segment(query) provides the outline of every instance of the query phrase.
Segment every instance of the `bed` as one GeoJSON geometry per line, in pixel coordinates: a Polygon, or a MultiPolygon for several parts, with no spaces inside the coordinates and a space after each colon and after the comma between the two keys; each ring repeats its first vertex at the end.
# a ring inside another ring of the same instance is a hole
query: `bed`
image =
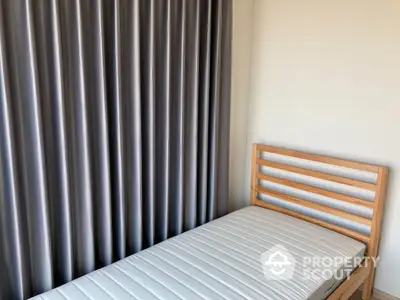
{"type": "Polygon", "coordinates": [[[312,300],[329,299],[348,299],[354,291],[364,284],[363,299],[370,299],[374,274],[373,265],[366,255],[372,258],[377,257],[383,203],[388,168],[258,144],[254,144],[252,157],[250,206],[239,210],[161,243],[43,294],[31,299],[37,300],[80,299],[280,299],[308,299],[312,300]],[[280,280],[272,280],[268,277],[270,258],[276,254],[276,249],[283,250],[284,258],[291,257],[291,262],[285,267],[290,277],[280,280]],[[360,170],[361,180],[348,178],[347,169],[360,170]],[[328,172],[317,171],[314,165],[301,165],[306,160],[324,167],[329,164],[328,172]],[[272,169],[304,176],[299,179],[267,171],[272,169]],[[310,200],[309,194],[318,195],[327,201],[310,200]],[[320,264],[327,257],[339,263],[333,264],[320,264]],[[333,188],[323,185],[328,181],[333,183],[333,188]],[[294,188],[304,199],[291,192],[294,188]],[[368,173],[375,174],[371,178],[363,177],[368,173]],[[342,189],[349,186],[348,194],[342,189]],[[281,156],[290,161],[280,161],[281,156]],[[300,165],[294,163],[296,159],[301,161],[300,165]],[[273,157],[262,155],[269,152],[273,157]],[[361,194],[355,196],[354,189],[361,194]]]}

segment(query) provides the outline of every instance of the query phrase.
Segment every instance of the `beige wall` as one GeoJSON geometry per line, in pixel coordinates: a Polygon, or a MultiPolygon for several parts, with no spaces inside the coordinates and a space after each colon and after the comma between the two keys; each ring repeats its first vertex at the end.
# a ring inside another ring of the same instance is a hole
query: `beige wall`
{"type": "MultiPolygon", "coordinates": [[[[255,0],[253,21],[249,92],[247,96],[237,95],[237,90],[242,90],[235,85],[235,73],[233,84],[234,107],[244,107],[245,103],[249,104],[248,115],[244,116],[246,109],[233,111],[232,122],[247,120],[248,125],[245,138],[241,135],[232,146],[232,207],[236,208],[248,205],[250,156],[250,146],[252,142],[261,142],[290,147],[346,158],[383,164],[390,167],[389,191],[385,211],[380,255],[381,259],[374,287],[400,298],[400,77],[400,0],[255,0]],[[241,141],[246,141],[244,150],[241,141]]],[[[236,39],[244,33],[236,29],[233,34],[236,39]]],[[[244,58],[237,53],[234,59],[244,62],[244,58]]],[[[240,14],[236,13],[233,18],[241,18],[240,14]]],[[[234,128],[232,135],[240,130],[234,128]]],[[[246,84],[240,87],[246,89],[246,84]]]]}

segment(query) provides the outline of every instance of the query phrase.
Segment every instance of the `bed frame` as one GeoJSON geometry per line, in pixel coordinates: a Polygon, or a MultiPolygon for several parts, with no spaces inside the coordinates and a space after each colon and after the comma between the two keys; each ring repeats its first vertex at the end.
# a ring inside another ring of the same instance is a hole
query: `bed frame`
{"type": "Polygon", "coordinates": [[[363,285],[363,300],[370,300],[372,292],[375,270],[371,258],[377,258],[381,227],[382,215],[386,189],[388,171],[387,167],[340,159],[261,144],[253,144],[251,171],[251,187],[250,198],[251,204],[283,213],[318,225],[340,233],[367,244],[367,257],[361,265],[353,271],[345,281],[329,296],[327,300],[342,299],[348,299],[358,289],[363,285]],[[261,158],[260,153],[266,152],[332,165],[376,173],[377,177],[376,183],[371,183],[348,178],[286,164],[274,162],[261,158]],[[375,198],[373,202],[354,197],[298,182],[272,176],[260,172],[260,166],[265,166],[329,181],[357,187],[375,192],[375,198]],[[372,219],[366,218],[334,208],[281,193],[264,188],[259,185],[259,180],[263,180],[347,202],[364,206],[373,209],[372,219]],[[314,218],[258,199],[258,194],[268,195],[313,209],[317,210],[370,226],[370,235],[368,236],[355,231],[314,218]]]}

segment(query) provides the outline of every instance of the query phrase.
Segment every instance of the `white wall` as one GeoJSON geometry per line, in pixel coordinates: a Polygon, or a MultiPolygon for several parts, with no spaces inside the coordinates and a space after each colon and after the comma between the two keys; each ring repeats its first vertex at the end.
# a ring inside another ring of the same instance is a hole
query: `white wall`
{"type": "Polygon", "coordinates": [[[230,205],[230,209],[233,210],[237,208],[235,204],[241,201],[233,197],[239,194],[246,188],[246,183],[242,180],[246,156],[247,135],[248,119],[247,120],[249,106],[250,64],[252,44],[253,20],[253,0],[234,0],[233,5],[232,66],[232,96],[231,109],[230,160],[230,194],[231,198],[230,205]]]}
{"type": "MultiPolygon", "coordinates": [[[[236,208],[248,205],[251,142],[266,143],[346,158],[387,165],[390,169],[389,189],[385,211],[380,253],[381,259],[375,283],[375,288],[400,298],[400,79],[400,0],[255,0],[254,7],[249,97],[237,96],[235,88],[235,76],[233,85],[234,107],[239,100],[234,97],[243,97],[249,101],[247,136],[246,141],[246,154],[242,150],[242,145],[233,144],[232,173],[232,207],[236,208]]],[[[238,116],[232,115],[232,124],[238,116]]],[[[236,29],[234,36],[240,32],[236,29]]]]}

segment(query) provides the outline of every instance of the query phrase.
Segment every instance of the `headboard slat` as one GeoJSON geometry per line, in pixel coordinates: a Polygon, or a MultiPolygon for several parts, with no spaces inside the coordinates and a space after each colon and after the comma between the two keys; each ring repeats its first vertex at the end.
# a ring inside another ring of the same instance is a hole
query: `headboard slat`
{"type": "Polygon", "coordinates": [[[318,219],[295,212],[288,209],[271,204],[261,200],[256,199],[254,202],[254,205],[262,207],[276,211],[302,220],[307,221],[337,232],[353,238],[360,241],[367,243],[369,242],[369,237],[367,236],[339,226],[333,224],[327,223],[318,219]]]}
{"type": "Polygon", "coordinates": [[[339,193],[338,192],[334,192],[321,188],[300,183],[293,181],[287,179],[274,177],[266,174],[261,173],[257,173],[256,176],[259,179],[266,181],[272,182],[286,186],[304,191],[323,196],[343,201],[349,203],[359,205],[370,208],[374,208],[376,206],[373,202],[339,193]]]}
{"type": "Polygon", "coordinates": [[[372,191],[376,191],[376,185],[374,184],[343,177],[338,176],[312,170],[284,164],[265,160],[259,158],[256,162],[260,165],[282,170],[291,172],[312,177],[320,179],[334,182],[356,187],[372,191]]]}
{"type": "Polygon", "coordinates": [[[290,149],[283,148],[267,145],[257,144],[260,151],[261,151],[294,157],[307,160],[320,162],[329,164],[339,166],[365,171],[377,173],[379,170],[379,166],[363,163],[342,159],[335,158],[331,157],[303,152],[290,149]]]}
{"type": "Polygon", "coordinates": [[[346,219],[363,224],[370,226],[372,221],[372,220],[367,218],[334,208],[303,199],[281,193],[257,186],[256,187],[256,191],[263,194],[281,199],[292,203],[301,205],[309,208],[314,209],[346,219]]]}

